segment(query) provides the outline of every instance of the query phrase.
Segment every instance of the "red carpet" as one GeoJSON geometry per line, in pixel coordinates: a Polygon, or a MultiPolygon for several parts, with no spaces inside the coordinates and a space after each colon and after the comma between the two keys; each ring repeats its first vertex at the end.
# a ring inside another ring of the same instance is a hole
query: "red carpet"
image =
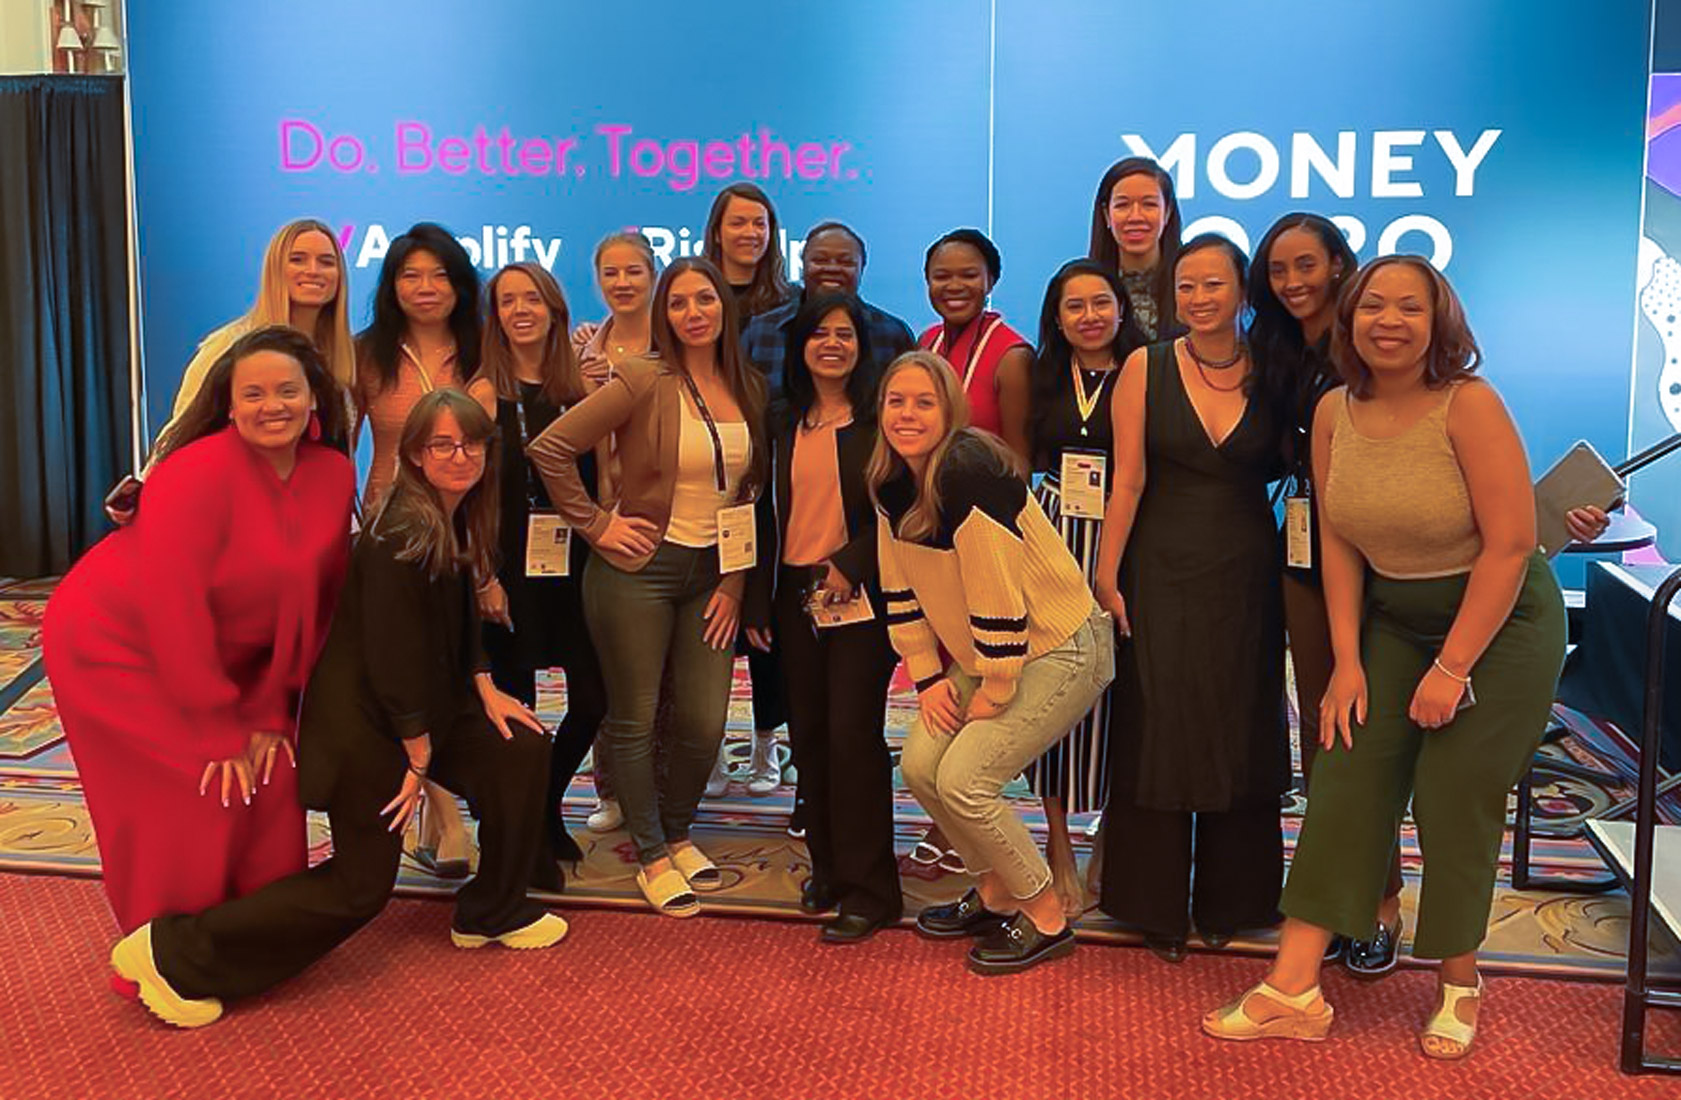
{"type": "MultiPolygon", "coordinates": [[[[97,882],[3,874],[0,895],[8,935],[0,1013],[0,1098],[430,1097],[777,1098],[1043,1100],[1140,1096],[1259,1100],[1272,1097],[1653,1097],[1678,1095],[1674,1079],[1624,1077],[1615,1070],[1620,988],[1513,977],[1492,980],[1478,1048],[1467,1063],[1438,1066],[1419,1057],[1411,1035],[1430,998],[1431,975],[1405,972],[1370,987],[1334,975],[1327,984],[1339,1021],[1327,1044],[1218,1044],[1196,1032],[1198,1014],[1260,977],[1258,961],[1202,956],[1171,968],[1141,950],[1083,946],[1072,960],[1013,978],[981,979],[962,969],[959,949],[895,930],[855,949],[822,948],[809,925],[719,918],[682,921],[595,909],[577,911],[569,941],[547,952],[459,951],[447,946],[448,906],[433,902],[400,902],[318,969],[198,1033],[171,1032],[105,990],[106,957],[114,932],[97,882]]],[[[1657,1050],[1681,1050],[1681,1025],[1656,1015],[1657,1050]]]]}

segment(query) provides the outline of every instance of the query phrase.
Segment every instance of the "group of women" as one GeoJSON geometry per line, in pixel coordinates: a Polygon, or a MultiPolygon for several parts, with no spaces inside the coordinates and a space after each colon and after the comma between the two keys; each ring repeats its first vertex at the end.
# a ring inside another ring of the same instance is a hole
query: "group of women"
{"type": "MultiPolygon", "coordinates": [[[[969,943],[967,965],[981,974],[1014,973],[1069,954],[1084,898],[1066,817],[1102,809],[1099,905],[1170,962],[1182,960],[1193,928],[1208,945],[1285,922],[1268,978],[1201,1024],[1218,1038],[1324,1037],[1332,1019],[1317,974],[1328,959],[1370,976],[1393,968],[1400,938],[1398,827],[1410,799],[1426,864],[1414,955],[1444,960],[1438,1003],[1419,1040],[1426,1055],[1457,1058],[1470,1050],[1506,792],[1540,737],[1563,647],[1562,602],[1536,544],[1525,457],[1449,284],[1414,256],[1358,263],[1334,225],[1310,213],[1282,218],[1249,259],[1223,236],[1183,240],[1170,176],[1137,157],[1109,168],[1094,197],[1090,250],[1050,278],[1034,346],[987,306],[1003,261],[985,234],[955,229],[929,248],[924,269],[937,322],[920,336],[858,295],[867,252],[853,229],[825,222],[808,233],[804,286],[785,281],[771,199],[750,183],[724,189],[707,224],[705,255],[658,267],[639,235],[609,236],[593,255],[607,319],[576,327],[557,282],[538,265],[510,264],[480,288],[459,243],[429,223],[392,242],[365,332],[349,340],[342,254],[319,222],[294,222],[274,238],[253,312],[216,333],[190,368],[140,501],[63,582],[48,608],[46,657],[89,800],[119,925],[114,981],[167,1021],[191,1027],[308,966],[378,913],[393,888],[404,828],[435,783],[464,797],[480,823],[477,875],[457,896],[456,945],[549,946],[567,925],[525,898],[579,854],[560,817],[561,794],[593,742],[603,800],[591,827],[628,829],[641,892],[658,913],[690,917],[724,877],[690,835],[698,801],[716,782],[736,645],[752,649],[757,715],[749,784],[771,790],[780,771],[765,737],[786,710],[812,869],[800,899],[829,943],[857,943],[902,916],[883,703],[902,659],[920,702],[899,766],[935,827],[919,848],[976,876],[973,890],[916,918],[921,935],[969,943]],[[1283,666],[1289,634],[1312,797],[1286,888],[1278,802],[1291,777],[1283,666]],[[551,745],[533,714],[538,670],[563,668],[569,707],[551,745]],[[1002,790],[1025,770],[1051,824],[1043,854],[1002,790]],[[352,471],[343,451],[366,420],[374,458],[351,550],[352,471]],[[305,870],[300,803],[329,812],[334,855],[305,870]],[[1281,536],[1269,486],[1285,496],[1281,536]]],[[[441,792],[423,845],[440,872],[466,874],[474,855],[441,792]]],[[[1606,517],[1584,508],[1571,526],[1590,539],[1606,517]]]]}

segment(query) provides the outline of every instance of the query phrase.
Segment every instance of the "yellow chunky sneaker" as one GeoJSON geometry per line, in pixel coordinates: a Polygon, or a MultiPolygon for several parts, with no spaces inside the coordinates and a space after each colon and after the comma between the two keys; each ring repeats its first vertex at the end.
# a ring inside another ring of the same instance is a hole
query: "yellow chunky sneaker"
{"type": "Polygon", "coordinates": [[[475,949],[494,943],[513,949],[524,950],[545,948],[554,945],[565,937],[569,929],[567,921],[552,913],[546,913],[533,922],[515,930],[495,936],[486,936],[462,932],[452,928],[450,934],[452,943],[458,948],[475,949]]]}
{"type": "Polygon", "coordinates": [[[1204,1015],[1201,1025],[1205,1033],[1219,1039],[1243,1041],[1267,1038],[1286,1038],[1320,1042],[1326,1038],[1333,1020],[1334,1010],[1324,999],[1317,985],[1299,995],[1286,995],[1263,981],[1237,1000],[1204,1015]]]}
{"type": "Polygon", "coordinates": [[[140,1000],[150,1012],[165,1023],[182,1028],[197,1028],[213,1023],[221,1017],[223,1010],[222,1002],[216,998],[191,999],[183,997],[172,988],[156,968],[151,944],[151,927],[149,922],[118,942],[112,950],[111,965],[120,977],[137,985],[140,1000]]]}

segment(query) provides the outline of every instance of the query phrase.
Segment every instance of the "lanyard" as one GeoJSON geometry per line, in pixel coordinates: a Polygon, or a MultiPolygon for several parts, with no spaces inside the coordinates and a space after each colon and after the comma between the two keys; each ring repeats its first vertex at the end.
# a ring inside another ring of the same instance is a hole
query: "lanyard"
{"type": "MultiPolygon", "coordinates": [[[[988,345],[1002,326],[1003,320],[1002,315],[995,315],[973,343],[966,358],[961,374],[964,392],[968,390],[974,373],[988,345]]],[[[943,325],[937,334],[930,350],[943,357],[946,353],[946,334],[943,325]]]]}
{"type": "Polygon", "coordinates": [[[1073,378],[1077,409],[1081,421],[1080,434],[1083,438],[1089,435],[1087,424],[1100,402],[1107,377],[1115,373],[1114,369],[1104,373],[1099,379],[1095,389],[1088,394],[1084,382],[1084,372],[1075,359],[1071,356],[1070,367],[1073,378]]]}
{"type": "Polygon", "coordinates": [[[539,497],[538,491],[539,481],[534,475],[534,467],[527,454],[531,440],[527,425],[527,420],[523,397],[517,393],[513,401],[517,422],[524,477],[525,493],[530,513],[547,511],[539,497]]]}
{"type": "Polygon", "coordinates": [[[716,490],[721,493],[726,492],[728,488],[723,442],[715,420],[697,386],[685,370],[680,369],[679,373],[687,389],[708,432],[712,444],[716,490]]]}

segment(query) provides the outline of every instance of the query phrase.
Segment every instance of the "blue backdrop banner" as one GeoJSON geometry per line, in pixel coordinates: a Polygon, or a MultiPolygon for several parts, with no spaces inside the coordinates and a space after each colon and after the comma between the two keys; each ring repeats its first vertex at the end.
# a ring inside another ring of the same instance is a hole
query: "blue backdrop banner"
{"type": "Polygon", "coordinates": [[[1430,254],[1462,292],[1491,375],[1510,403],[1538,466],[1586,436],[1611,459],[1626,454],[1649,58],[1649,4],[1635,0],[1601,6],[1590,19],[1564,0],[1418,0],[1403,11],[1321,0],[1111,6],[1064,0],[953,0],[939,5],[857,0],[838,8],[758,2],[533,5],[508,1],[257,5],[181,0],[133,9],[129,25],[149,418],[156,431],[197,340],[251,303],[266,239],[284,221],[311,214],[339,228],[349,259],[353,322],[362,325],[386,244],[416,219],[438,220],[459,235],[485,275],[512,258],[536,259],[559,276],[579,320],[603,314],[588,268],[594,242],[617,228],[641,227],[663,258],[694,252],[713,194],[732,180],[753,179],[776,200],[796,272],[805,227],[831,217],[854,224],[870,244],[863,294],[919,329],[933,319],[922,289],[922,252],[937,235],[960,224],[991,229],[1006,261],[995,303],[1031,333],[1046,279],[1060,262],[1085,252],[1094,186],[1108,163],[1135,152],[1156,155],[1175,175],[1189,227],[1214,228],[1252,244],[1279,213],[1304,208],[1336,216],[1362,258],[1399,250],[1430,254]]]}

